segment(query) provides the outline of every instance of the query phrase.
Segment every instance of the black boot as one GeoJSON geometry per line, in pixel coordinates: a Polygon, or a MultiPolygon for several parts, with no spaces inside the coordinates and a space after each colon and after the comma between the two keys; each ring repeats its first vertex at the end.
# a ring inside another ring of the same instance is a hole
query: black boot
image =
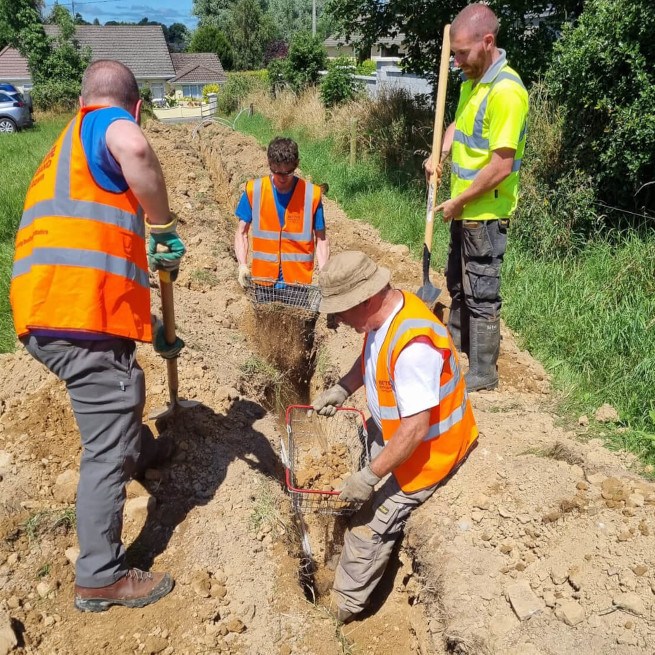
{"type": "Polygon", "coordinates": [[[458,303],[453,301],[450,309],[447,327],[456,348],[459,352],[469,354],[469,322],[467,310],[458,303]]]}
{"type": "Polygon", "coordinates": [[[500,344],[500,319],[490,321],[470,318],[470,343],[469,370],[466,376],[467,391],[490,390],[496,388],[498,384],[497,362],[500,344]]]}

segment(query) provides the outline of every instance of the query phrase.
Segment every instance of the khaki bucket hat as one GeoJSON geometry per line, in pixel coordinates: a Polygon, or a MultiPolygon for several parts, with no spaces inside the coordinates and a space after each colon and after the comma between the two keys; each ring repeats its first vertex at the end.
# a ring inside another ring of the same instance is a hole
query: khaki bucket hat
{"type": "Polygon", "coordinates": [[[320,307],[320,312],[329,314],[342,312],[352,308],[370,298],[380,291],[390,282],[391,276],[390,270],[379,266],[363,252],[357,251],[344,251],[330,258],[319,274],[319,284],[322,296],[320,307]]]}

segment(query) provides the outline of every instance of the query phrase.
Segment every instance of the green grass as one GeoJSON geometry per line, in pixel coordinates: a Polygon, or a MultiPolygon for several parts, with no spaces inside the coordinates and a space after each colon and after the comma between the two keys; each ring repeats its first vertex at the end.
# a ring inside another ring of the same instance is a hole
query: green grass
{"type": "Polygon", "coordinates": [[[34,172],[46,153],[53,144],[68,120],[68,116],[38,121],[35,127],[15,134],[1,135],[0,142],[0,153],[2,164],[0,168],[0,352],[10,352],[15,348],[16,339],[8,300],[15,236],[21,216],[26,191],[34,172]]]}
{"type": "MultiPolygon", "coordinates": [[[[621,426],[598,425],[592,420],[589,433],[606,439],[610,447],[625,448],[636,453],[646,462],[655,464],[655,402],[652,391],[655,387],[655,234],[640,235],[630,232],[621,238],[612,235],[612,242],[599,240],[584,246],[580,254],[566,258],[539,257],[521,250],[518,241],[511,238],[503,270],[503,318],[511,328],[519,333],[521,343],[544,363],[560,393],[562,411],[573,420],[582,412],[593,418],[596,408],[607,401],[619,411],[621,426]]],[[[385,240],[408,245],[416,257],[422,250],[425,194],[420,185],[403,188],[386,178],[382,166],[373,160],[359,161],[353,169],[348,166],[348,155],[336,152],[329,139],[313,141],[293,128],[284,134],[299,141],[302,172],[317,182],[330,182],[329,196],[338,202],[351,219],[366,221],[376,226],[385,240]]],[[[267,120],[256,114],[239,120],[239,128],[265,144],[275,135],[267,120]]],[[[444,266],[448,241],[447,229],[436,221],[432,262],[435,268],[444,266]]]]}

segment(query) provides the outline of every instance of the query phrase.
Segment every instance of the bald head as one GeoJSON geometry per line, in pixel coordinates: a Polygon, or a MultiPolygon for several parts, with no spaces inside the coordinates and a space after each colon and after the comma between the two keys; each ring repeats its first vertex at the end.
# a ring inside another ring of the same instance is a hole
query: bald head
{"type": "Polygon", "coordinates": [[[83,76],[81,97],[86,106],[98,104],[107,104],[121,107],[131,112],[134,108],[140,97],[138,85],[131,70],[116,60],[97,60],[88,66],[83,76]]]}
{"type": "Polygon", "coordinates": [[[480,39],[486,35],[491,33],[496,39],[498,32],[498,20],[495,14],[487,5],[476,3],[467,6],[456,16],[451,25],[450,30],[451,37],[459,36],[466,34],[476,39],[480,39]]]}

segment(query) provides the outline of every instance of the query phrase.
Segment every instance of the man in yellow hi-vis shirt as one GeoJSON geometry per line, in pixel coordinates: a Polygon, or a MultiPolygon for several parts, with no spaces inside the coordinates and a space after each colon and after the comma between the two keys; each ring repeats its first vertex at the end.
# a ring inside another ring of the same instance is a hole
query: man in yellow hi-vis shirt
{"type": "MultiPolygon", "coordinates": [[[[500,343],[500,271],[506,247],[510,218],[516,207],[518,194],[518,177],[525,146],[528,94],[518,74],[508,66],[504,50],[497,48],[498,19],[487,5],[473,4],[463,9],[453,21],[450,29],[451,49],[464,78],[454,122],[446,129],[436,174],[440,177],[443,161],[452,150],[451,198],[435,208],[443,212],[443,221],[451,221],[451,237],[446,272],[447,286],[452,299],[448,328],[457,347],[469,355],[468,391],[496,388],[498,384],[497,362],[500,343]]],[[[434,154],[425,164],[427,174],[435,173],[434,154]]]]}

